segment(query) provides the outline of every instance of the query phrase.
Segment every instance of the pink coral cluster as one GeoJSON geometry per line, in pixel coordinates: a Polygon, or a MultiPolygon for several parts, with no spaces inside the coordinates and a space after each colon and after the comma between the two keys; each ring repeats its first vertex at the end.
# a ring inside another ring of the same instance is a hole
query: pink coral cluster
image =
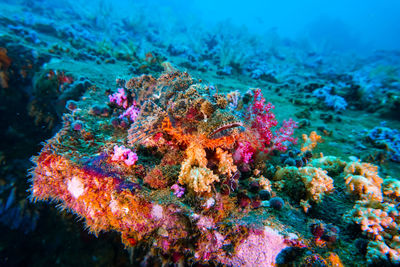
{"type": "Polygon", "coordinates": [[[117,92],[111,95],[109,95],[109,101],[116,104],[121,107],[125,108],[125,110],[128,106],[128,102],[127,97],[123,88],[119,88],[117,92]]]}
{"type": "Polygon", "coordinates": [[[126,165],[131,166],[135,164],[138,159],[138,158],[137,154],[124,146],[120,146],[116,145],[114,147],[114,153],[111,159],[113,161],[123,161],[126,165]]]}
{"type": "Polygon", "coordinates": [[[243,141],[245,142],[238,142],[238,146],[234,154],[233,153],[233,158],[236,164],[242,162],[247,164],[250,162],[255,150],[251,145],[251,143],[247,141],[243,141]]]}
{"type": "Polygon", "coordinates": [[[270,111],[275,107],[271,103],[265,104],[265,99],[262,94],[260,89],[254,90],[253,101],[252,105],[248,108],[248,112],[246,117],[251,121],[251,128],[255,130],[258,135],[260,141],[267,146],[269,146],[273,138],[273,134],[270,128],[277,126],[278,123],[274,114],[270,111]]]}
{"type": "Polygon", "coordinates": [[[287,120],[289,121],[284,120],[280,129],[276,131],[273,137],[272,142],[274,144],[272,149],[270,150],[276,150],[284,152],[287,150],[287,144],[291,143],[296,144],[298,139],[293,137],[294,129],[298,127],[296,122],[291,119],[287,120]]]}
{"type": "Polygon", "coordinates": [[[136,120],[136,119],[139,114],[140,110],[136,105],[136,103],[133,104],[133,105],[126,109],[126,111],[121,115],[118,117],[121,119],[125,117],[129,118],[132,122],[136,120]]]}
{"type": "Polygon", "coordinates": [[[251,122],[250,127],[255,132],[258,142],[260,142],[261,146],[260,150],[266,153],[270,153],[274,150],[278,150],[283,152],[287,150],[288,145],[291,143],[296,144],[297,139],[293,138],[293,134],[294,128],[297,128],[297,123],[291,119],[288,121],[284,121],[281,128],[273,133],[271,129],[279,124],[275,118],[275,114],[270,111],[275,107],[271,103],[265,104],[265,99],[262,94],[260,89],[253,90],[253,103],[248,108],[246,116],[246,119],[251,122]]]}
{"type": "Polygon", "coordinates": [[[124,108],[126,110],[119,117],[119,119],[127,118],[131,120],[130,121],[134,122],[139,114],[140,110],[137,105],[136,101],[133,101],[132,105],[129,106],[128,99],[126,94],[124,88],[119,88],[117,92],[109,96],[109,102],[114,103],[120,107],[124,108]]]}

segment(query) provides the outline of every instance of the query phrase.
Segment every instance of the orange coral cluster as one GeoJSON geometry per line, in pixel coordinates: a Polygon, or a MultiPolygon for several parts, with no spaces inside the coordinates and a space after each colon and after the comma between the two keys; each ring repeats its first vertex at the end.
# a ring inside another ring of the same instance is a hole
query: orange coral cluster
{"type": "Polygon", "coordinates": [[[168,117],[166,117],[162,124],[162,130],[175,139],[177,143],[187,145],[186,154],[186,159],[182,165],[178,181],[182,184],[187,184],[197,193],[206,192],[211,193],[211,186],[214,181],[219,181],[219,177],[213,173],[213,171],[207,168],[206,149],[216,150],[216,157],[219,161],[218,170],[219,174],[224,174],[230,177],[237,171],[237,167],[234,165],[232,155],[226,151],[221,148],[231,148],[236,141],[237,136],[233,135],[226,136],[216,139],[210,139],[204,134],[199,133],[195,134],[185,134],[178,128],[173,128],[168,117]]]}
{"type": "Polygon", "coordinates": [[[234,165],[232,156],[228,151],[224,151],[220,148],[218,147],[216,150],[216,155],[219,161],[218,168],[218,170],[220,174],[225,174],[229,177],[231,177],[237,170],[237,169],[236,165],[234,165]]]}
{"type": "Polygon", "coordinates": [[[319,143],[323,142],[323,139],[314,131],[312,131],[308,137],[306,134],[303,134],[302,137],[303,141],[304,139],[304,143],[301,148],[301,152],[312,151],[317,145],[319,143]]]}
{"type": "Polygon", "coordinates": [[[383,183],[383,179],[379,177],[377,170],[377,166],[367,163],[353,162],[348,164],[344,170],[346,175],[345,179],[348,190],[353,193],[358,195],[361,199],[365,199],[379,201],[383,200],[381,189],[381,184],[383,183]]]}
{"type": "Polygon", "coordinates": [[[181,129],[172,127],[171,123],[168,117],[165,117],[162,124],[162,130],[172,137],[177,143],[182,144],[188,145],[193,142],[199,143],[202,147],[209,149],[215,149],[219,147],[227,149],[233,147],[234,144],[239,137],[240,136],[234,135],[224,136],[220,138],[216,139],[210,139],[204,134],[195,134],[197,135],[192,134],[184,133],[181,129]]]}
{"type": "Polygon", "coordinates": [[[171,213],[168,214],[164,211],[165,207],[148,201],[140,193],[121,187],[121,183],[123,183],[120,179],[102,174],[91,172],[79,167],[63,157],[47,152],[42,152],[40,156],[36,159],[37,164],[36,168],[32,170],[32,174],[34,182],[31,191],[33,200],[53,200],[60,201],[62,209],[67,209],[86,219],[86,225],[95,235],[104,230],[115,230],[121,233],[122,240],[126,246],[130,246],[141,240],[153,232],[161,226],[165,220],[174,220],[170,227],[179,227],[184,233],[184,226],[176,222],[171,213]]]}
{"type": "MultiPolygon", "coordinates": [[[[307,200],[305,201],[311,200],[317,203],[321,202],[324,195],[330,193],[334,190],[333,179],[327,175],[327,171],[320,169],[322,168],[308,167],[304,167],[299,169],[300,175],[301,173],[301,178],[306,188],[307,194],[307,200]]],[[[306,208],[304,212],[307,212],[306,208]]]]}
{"type": "Polygon", "coordinates": [[[207,165],[206,153],[204,149],[200,145],[196,143],[191,143],[191,145],[187,148],[186,152],[187,158],[182,164],[181,170],[178,181],[182,184],[186,184],[196,192],[200,193],[205,192],[211,193],[211,187],[212,183],[219,180],[218,176],[214,174],[211,170],[206,167],[207,165]]]}

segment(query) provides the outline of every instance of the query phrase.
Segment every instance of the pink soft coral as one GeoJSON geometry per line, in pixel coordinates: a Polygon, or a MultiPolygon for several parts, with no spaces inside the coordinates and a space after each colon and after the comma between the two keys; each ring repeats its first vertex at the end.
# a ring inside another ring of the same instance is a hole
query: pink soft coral
{"type": "Polygon", "coordinates": [[[114,154],[111,159],[113,161],[123,161],[126,165],[131,166],[135,164],[138,159],[138,158],[137,154],[124,146],[119,146],[115,145],[114,148],[114,154]]]}
{"type": "Polygon", "coordinates": [[[117,92],[111,95],[109,95],[109,101],[116,104],[121,107],[125,108],[125,110],[128,106],[128,102],[127,97],[123,88],[119,88],[117,92]]]}
{"type": "Polygon", "coordinates": [[[294,128],[298,128],[296,122],[290,119],[289,121],[284,121],[281,128],[273,133],[272,128],[278,125],[275,114],[270,111],[275,107],[271,103],[265,104],[265,99],[262,94],[260,89],[253,90],[253,103],[248,108],[246,118],[250,123],[251,130],[255,135],[257,140],[259,149],[267,154],[274,150],[285,151],[290,143],[296,143],[298,140],[292,137],[294,128]]]}
{"type": "Polygon", "coordinates": [[[238,142],[238,146],[236,150],[233,155],[233,160],[234,158],[235,163],[240,163],[242,162],[247,164],[250,162],[255,150],[251,145],[251,143],[247,141],[242,141],[244,142],[238,142]]]}
{"type": "Polygon", "coordinates": [[[138,107],[137,108],[136,103],[133,104],[133,105],[126,109],[126,111],[121,115],[118,117],[121,119],[125,117],[128,117],[132,122],[136,120],[137,116],[138,116],[140,111],[138,107]]]}

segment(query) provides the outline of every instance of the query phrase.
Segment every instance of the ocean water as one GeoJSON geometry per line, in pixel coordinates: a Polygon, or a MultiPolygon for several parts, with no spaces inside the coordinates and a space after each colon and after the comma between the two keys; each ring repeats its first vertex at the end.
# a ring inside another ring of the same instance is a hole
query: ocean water
{"type": "Polygon", "coordinates": [[[400,262],[400,40],[400,1],[335,1],[236,1],[182,0],[160,1],[81,1],[2,1],[0,6],[0,266],[398,266],[400,262]]]}

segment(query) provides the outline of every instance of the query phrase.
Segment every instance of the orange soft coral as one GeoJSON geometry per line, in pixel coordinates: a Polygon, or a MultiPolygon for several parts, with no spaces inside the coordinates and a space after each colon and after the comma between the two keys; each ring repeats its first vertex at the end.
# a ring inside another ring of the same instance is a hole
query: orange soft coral
{"type": "Polygon", "coordinates": [[[304,139],[304,144],[302,145],[301,150],[303,153],[307,151],[312,151],[317,145],[319,143],[323,142],[322,138],[314,131],[312,131],[308,137],[306,134],[303,134],[302,137],[303,141],[304,139]]]}
{"type": "Polygon", "coordinates": [[[60,203],[60,208],[72,211],[85,220],[86,225],[92,233],[97,234],[102,231],[114,230],[121,233],[122,242],[127,246],[133,246],[139,241],[151,237],[158,239],[163,232],[170,234],[176,233],[177,238],[185,238],[187,233],[185,224],[178,219],[173,205],[160,204],[157,198],[150,198],[139,191],[131,190],[125,186],[133,184],[115,177],[88,170],[79,166],[62,156],[53,154],[47,145],[39,157],[34,159],[37,165],[32,171],[33,181],[31,191],[33,200],[52,200],[60,203]]]}
{"type": "Polygon", "coordinates": [[[233,159],[231,154],[226,151],[224,151],[220,148],[217,148],[216,151],[216,155],[219,161],[218,168],[219,173],[221,174],[225,174],[229,177],[230,177],[237,171],[237,167],[233,164],[233,159]]]}

